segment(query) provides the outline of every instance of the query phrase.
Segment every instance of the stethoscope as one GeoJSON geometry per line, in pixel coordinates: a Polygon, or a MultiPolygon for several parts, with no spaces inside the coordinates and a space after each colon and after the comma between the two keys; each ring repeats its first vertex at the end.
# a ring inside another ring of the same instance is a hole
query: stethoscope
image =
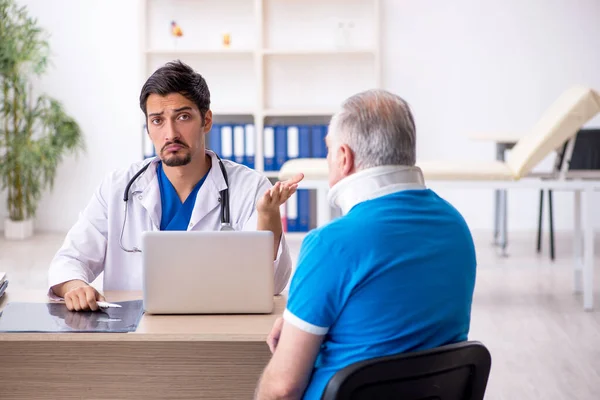
{"type": "MultiPolygon", "coordinates": [[[[234,229],[231,225],[229,203],[228,180],[228,176],[225,168],[219,156],[215,154],[218,159],[219,165],[223,175],[227,187],[219,192],[220,193],[221,213],[221,231],[233,231],[234,229]]],[[[138,171],[131,179],[126,186],[123,197],[125,205],[124,212],[124,220],[120,236],[120,240],[119,243],[122,250],[129,253],[141,252],[140,248],[134,247],[131,249],[125,248],[122,243],[124,231],[126,223],[128,208],[129,193],[131,185],[135,182],[138,177],[145,172],[152,163],[153,162],[149,162],[138,171]]]]}

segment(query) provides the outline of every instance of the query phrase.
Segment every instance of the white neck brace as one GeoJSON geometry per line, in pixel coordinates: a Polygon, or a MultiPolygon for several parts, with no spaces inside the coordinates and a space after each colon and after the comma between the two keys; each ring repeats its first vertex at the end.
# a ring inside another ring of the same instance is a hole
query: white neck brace
{"type": "Polygon", "coordinates": [[[328,198],[330,205],[339,207],[344,215],[349,212],[352,207],[362,202],[403,190],[425,189],[425,185],[422,170],[418,167],[391,165],[365,169],[355,173],[341,180],[331,188],[328,194],[328,198]]]}

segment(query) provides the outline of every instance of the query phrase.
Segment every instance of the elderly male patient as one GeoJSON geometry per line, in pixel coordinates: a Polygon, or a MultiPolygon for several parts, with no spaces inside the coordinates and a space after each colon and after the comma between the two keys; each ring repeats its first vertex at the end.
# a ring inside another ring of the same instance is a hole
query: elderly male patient
{"type": "Polygon", "coordinates": [[[426,349],[467,340],[476,271],[476,254],[469,228],[457,210],[425,185],[421,170],[415,166],[416,133],[414,120],[407,103],[398,96],[382,90],[372,90],[349,97],[331,121],[327,137],[329,176],[329,201],[341,209],[343,216],[308,234],[302,244],[296,270],[290,285],[288,303],[282,319],[276,322],[268,340],[273,355],[261,378],[256,391],[256,399],[319,399],[330,378],[339,370],[355,362],[376,357],[426,349]]]}

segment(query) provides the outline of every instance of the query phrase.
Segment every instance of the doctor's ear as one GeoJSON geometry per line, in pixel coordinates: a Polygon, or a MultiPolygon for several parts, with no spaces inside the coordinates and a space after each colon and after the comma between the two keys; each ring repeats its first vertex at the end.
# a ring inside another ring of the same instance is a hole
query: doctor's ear
{"type": "Polygon", "coordinates": [[[212,112],[211,110],[207,110],[203,118],[203,123],[204,133],[209,133],[212,128],[213,121],[212,116],[212,112]]]}

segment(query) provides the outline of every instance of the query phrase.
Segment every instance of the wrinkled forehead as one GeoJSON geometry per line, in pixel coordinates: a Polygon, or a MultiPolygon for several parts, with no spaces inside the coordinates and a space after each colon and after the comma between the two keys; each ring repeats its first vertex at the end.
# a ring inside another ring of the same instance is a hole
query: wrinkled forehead
{"type": "Polygon", "coordinates": [[[191,100],[179,93],[170,93],[166,95],[154,94],[150,94],[146,102],[147,112],[148,114],[161,113],[165,112],[168,113],[176,113],[183,109],[186,109],[190,111],[198,111],[196,104],[191,100]]]}

